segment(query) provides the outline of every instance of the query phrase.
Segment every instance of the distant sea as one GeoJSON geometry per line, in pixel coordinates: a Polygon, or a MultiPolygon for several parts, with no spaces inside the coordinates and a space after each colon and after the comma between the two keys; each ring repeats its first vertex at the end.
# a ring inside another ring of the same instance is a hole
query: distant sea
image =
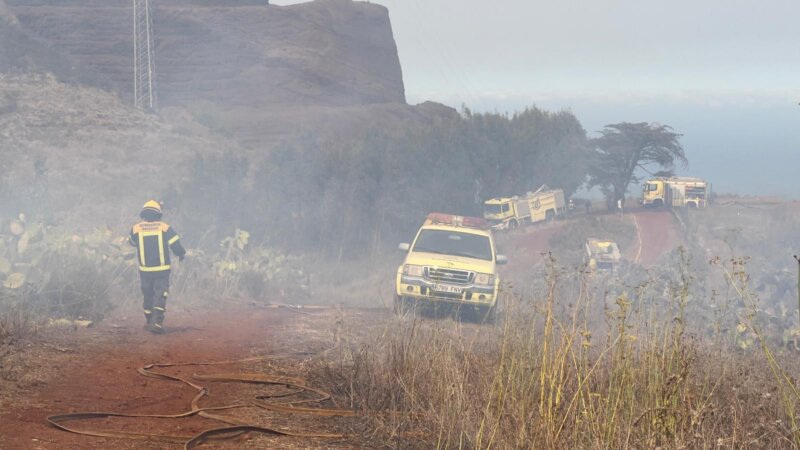
{"type": "MultiPolygon", "coordinates": [[[[712,181],[714,191],[720,194],[774,196],[800,200],[800,98],[777,95],[736,95],[694,96],[682,94],[660,98],[608,98],[602,99],[554,98],[533,102],[506,99],[500,104],[488,101],[474,110],[510,112],[534,103],[539,107],[548,110],[570,109],[581,122],[591,137],[606,124],[621,122],[656,122],[672,126],[679,133],[689,162],[688,168],[679,168],[677,174],[705,178],[712,181]]],[[[631,192],[638,192],[639,187],[632,187],[631,192]]]]}

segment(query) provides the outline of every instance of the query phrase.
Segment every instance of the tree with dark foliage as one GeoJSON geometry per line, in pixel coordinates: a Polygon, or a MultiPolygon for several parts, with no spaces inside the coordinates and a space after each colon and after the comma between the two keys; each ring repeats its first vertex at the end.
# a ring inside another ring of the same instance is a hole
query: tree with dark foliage
{"type": "Polygon", "coordinates": [[[604,194],[611,208],[619,200],[623,200],[630,184],[640,182],[641,172],[657,176],[667,176],[673,173],[676,161],[685,167],[688,162],[679,139],[682,135],[674,132],[672,128],[666,125],[642,123],[618,123],[608,125],[600,132],[601,136],[591,141],[592,146],[588,185],[590,187],[599,187],[604,194]]]}
{"type": "Polygon", "coordinates": [[[414,118],[402,119],[387,127],[385,122],[367,120],[360,129],[323,140],[314,138],[300,139],[291,146],[274,148],[257,164],[231,152],[220,156],[198,157],[188,180],[163,195],[188,231],[187,242],[218,242],[236,228],[248,230],[255,238],[280,245],[293,252],[322,255],[338,261],[395,248],[396,242],[413,235],[426,215],[432,211],[481,216],[486,198],[524,194],[545,184],[571,194],[586,181],[589,150],[585,129],[570,111],[550,112],[531,107],[511,116],[495,113],[455,112],[424,121],[414,118]]]}

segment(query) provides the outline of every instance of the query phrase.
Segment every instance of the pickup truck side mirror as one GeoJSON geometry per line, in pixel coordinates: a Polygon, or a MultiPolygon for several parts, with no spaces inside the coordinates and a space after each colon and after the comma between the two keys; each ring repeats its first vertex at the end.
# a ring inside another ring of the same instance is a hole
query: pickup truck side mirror
{"type": "Polygon", "coordinates": [[[500,265],[504,265],[508,263],[508,259],[507,256],[499,254],[497,255],[496,256],[496,264],[500,265]]]}
{"type": "Polygon", "coordinates": [[[410,250],[410,244],[408,243],[400,243],[398,247],[400,251],[407,252],[410,250]]]}

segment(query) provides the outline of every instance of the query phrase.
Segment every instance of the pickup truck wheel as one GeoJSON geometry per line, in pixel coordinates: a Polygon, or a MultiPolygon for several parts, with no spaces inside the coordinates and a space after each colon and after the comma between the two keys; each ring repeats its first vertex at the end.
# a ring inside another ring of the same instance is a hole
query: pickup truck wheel
{"type": "Polygon", "coordinates": [[[513,220],[509,222],[509,229],[510,231],[514,231],[518,228],[519,224],[516,220],[513,220]]]}

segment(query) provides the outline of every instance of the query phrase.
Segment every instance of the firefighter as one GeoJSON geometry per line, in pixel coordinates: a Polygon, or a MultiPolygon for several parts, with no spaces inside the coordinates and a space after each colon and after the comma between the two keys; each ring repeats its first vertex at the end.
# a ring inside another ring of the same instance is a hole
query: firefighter
{"type": "Polygon", "coordinates": [[[137,248],[141,288],[144,298],[143,307],[146,320],[145,329],[155,334],[164,334],[163,324],[169,288],[170,267],[170,252],[174,253],[182,262],[186,253],[175,230],[167,224],[161,221],[162,215],[161,205],[157,201],[151,200],[144,204],[140,213],[140,217],[143,221],[133,226],[130,235],[130,244],[137,248]]]}

